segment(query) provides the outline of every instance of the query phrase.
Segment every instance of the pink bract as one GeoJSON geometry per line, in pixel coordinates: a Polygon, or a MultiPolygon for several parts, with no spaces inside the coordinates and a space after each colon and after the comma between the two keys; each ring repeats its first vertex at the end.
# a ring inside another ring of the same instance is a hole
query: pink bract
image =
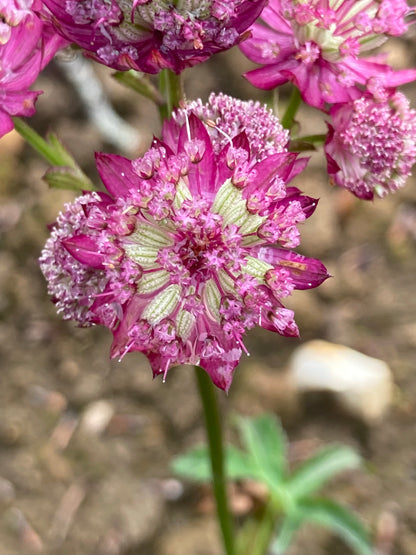
{"type": "Polygon", "coordinates": [[[0,0],[0,44],[4,44],[9,40],[11,33],[11,28],[20,24],[25,17],[31,14],[31,9],[38,0],[0,0]]]}
{"type": "Polygon", "coordinates": [[[412,12],[404,0],[359,1],[353,0],[312,0],[308,2],[297,0],[271,0],[261,15],[261,19],[251,27],[252,37],[239,46],[247,57],[263,67],[247,72],[246,77],[255,86],[262,89],[271,89],[289,81],[293,82],[299,89],[305,102],[322,110],[326,103],[346,102],[362,96],[364,86],[374,95],[381,96],[386,88],[393,88],[416,78],[416,70],[406,70],[396,71],[386,64],[384,55],[360,57],[363,53],[380,45],[390,36],[399,36],[408,29],[404,18],[412,12]]]}
{"type": "Polygon", "coordinates": [[[179,0],[173,3],[166,0],[127,0],[123,1],[109,0],[46,0],[42,2],[49,8],[53,22],[58,32],[85,50],[91,57],[107,66],[121,70],[133,69],[150,73],[156,73],[166,68],[178,73],[205,60],[213,54],[230,48],[241,41],[245,36],[245,32],[258,16],[267,0],[179,0]]]}
{"type": "Polygon", "coordinates": [[[81,325],[102,324],[112,330],[114,338],[110,355],[120,359],[130,351],[139,351],[148,356],[154,375],[165,375],[170,367],[180,364],[195,364],[203,367],[218,387],[228,391],[234,370],[244,349],[243,338],[245,331],[257,325],[286,336],[298,336],[293,312],[283,307],[282,300],[295,289],[307,289],[318,285],[329,276],[319,260],[308,258],[293,251],[300,241],[298,225],[313,213],[317,201],[302,194],[297,188],[288,186],[288,181],[303,169],[305,162],[286,150],[288,137],[278,121],[267,109],[255,103],[238,101],[224,95],[212,95],[207,106],[195,101],[164,124],[161,140],[155,139],[150,150],[142,157],[132,161],[117,155],[97,154],[97,166],[108,193],[88,193],[68,205],[60,216],[40,258],[41,268],[49,283],[49,292],[64,318],[77,320],[81,325]]]}
{"type": "Polygon", "coordinates": [[[8,9],[3,13],[0,6],[0,15],[8,22],[14,13],[15,18],[13,22],[14,26],[9,26],[9,31],[6,42],[0,45],[0,137],[12,130],[13,126],[12,116],[32,116],[35,112],[35,102],[41,91],[32,91],[28,89],[36,79],[39,73],[49,62],[57,50],[65,45],[66,41],[56,34],[49,24],[44,24],[34,13],[30,12],[26,15],[14,8],[14,3],[8,3],[8,9]]]}
{"type": "Polygon", "coordinates": [[[365,199],[372,199],[374,195],[382,197],[403,187],[416,160],[416,110],[410,109],[408,100],[402,93],[396,92],[383,102],[370,97],[363,97],[350,103],[337,105],[330,110],[331,121],[325,147],[325,152],[328,162],[328,172],[334,183],[351,191],[358,197],[365,199]]]}

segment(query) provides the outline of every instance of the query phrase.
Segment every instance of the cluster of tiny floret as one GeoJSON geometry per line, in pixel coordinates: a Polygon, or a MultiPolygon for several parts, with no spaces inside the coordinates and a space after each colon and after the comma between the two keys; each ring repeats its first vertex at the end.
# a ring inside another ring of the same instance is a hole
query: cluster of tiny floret
{"type": "Polygon", "coordinates": [[[65,205],[63,212],[59,214],[39,260],[41,268],[48,282],[48,292],[56,306],[58,313],[62,315],[63,319],[73,319],[83,326],[92,324],[93,315],[89,308],[94,301],[90,300],[104,290],[107,279],[104,271],[92,268],[76,260],[63,246],[62,241],[74,235],[89,232],[84,212],[85,206],[96,200],[93,194],[87,194],[65,205]]]}
{"type": "Polygon", "coordinates": [[[358,37],[358,41],[363,42],[364,37],[384,34],[394,36],[399,36],[407,30],[407,25],[404,19],[409,10],[406,0],[377,0],[364,3],[357,7],[357,0],[331,0],[327,1],[315,0],[306,2],[290,1],[283,0],[283,13],[300,27],[312,24],[319,29],[329,30],[335,35],[348,35],[352,37],[358,37]]]}
{"type": "Polygon", "coordinates": [[[212,92],[205,104],[199,99],[189,102],[185,108],[177,111],[173,117],[183,125],[187,112],[193,112],[207,124],[209,133],[213,140],[214,148],[218,151],[226,145],[230,137],[234,137],[244,130],[249,142],[252,153],[258,161],[265,157],[285,150],[289,141],[289,132],[283,128],[279,120],[269,108],[257,101],[250,100],[246,101],[235,99],[222,93],[216,94],[212,92]]]}
{"type": "Polygon", "coordinates": [[[339,114],[335,116],[336,124],[334,141],[340,143],[339,149],[341,154],[345,151],[346,164],[344,164],[345,170],[337,176],[338,182],[344,187],[363,196],[375,194],[381,197],[402,187],[411,173],[411,169],[416,160],[416,111],[409,108],[409,102],[402,93],[396,93],[385,102],[378,102],[371,98],[363,97],[354,101],[347,115],[347,108],[341,108],[339,114]],[[359,172],[353,170],[358,163],[359,167],[359,172]]]}

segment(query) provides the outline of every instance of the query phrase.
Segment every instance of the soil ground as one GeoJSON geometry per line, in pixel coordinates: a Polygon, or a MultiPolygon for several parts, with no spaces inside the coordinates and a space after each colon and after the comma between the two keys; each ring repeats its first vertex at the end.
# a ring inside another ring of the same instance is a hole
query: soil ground
{"type": "MultiPolygon", "coordinates": [[[[80,329],[56,316],[36,261],[48,234],[46,223],[53,222],[63,203],[73,198],[73,193],[48,189],[41,178],[47,167],[13,132],[0,142],[0,474],[0,555],[35,553],[67,555],[217,555],[221,553],[209,490],[172,480],[168,463],[173,456],[203,439],[201,412],[191,367],[172,369],[165,384],[153,379],[146,359],[139,354],[129,355],[120,363],[109,360],[110,332],[100,328],[80,329]]],[[[229,396],[219,395],[224,413],[256,414],[268,410],[280,415],[291,442],[291,460],[295,464],[319,446],[334,442],[352,445],[365,457],[366,466],[331,484],[330,495],[354,508],[371,528],[380,554],[412,555],[416,554],[416,433],[416,342],[415,299],[416,183],[413,177],[402,191],[381,201],[363,202],[329,185],[321,152],[314,153],[308,168],[296,181],[301,190],[321,199],[317,211],[302,229],[301,253],[322,259],[334,277],[316,290],[296,294],[288,305],[295,308],[302,339],[289,340],[258,329],[248,334],[246,343],[252,357],[241,359],[229,396]],[[287,375],[288,358],[298,346],[314,337],[340,343],[386,361],[394,373],[395,398],[387,414],[377,422],[367,423],[341,409],[333,399],[321,394],[301,396],[291,388],[287,375]]],[[[56,63],[40,78],[39,87],[45,91],[32,122],[37,131],[55,130],[92,178],[96,179],[93,156],[94,150],[117,151],[103,142],[56,63]]],[[[206,97],[212,89],[247,99],[259,94],[239,76],[250,65],[234,50],[185,73],[188,98],[206,97]]],[[[142,133],[142,152],[160,127],[152,105],[110,81],[109,72],[98,70],[115,107],[142,133]]],[[[300,532],[288,555],[347,555],[351,551],[323,530],[307,527],[300,532]]],[[[317,111],[301,112],[302,135],[326,130],[317,111]]],[[[244,487],[233,493],[234,507],[241,520],[251,508],[251,498],[244,487]]],[[[396,43],[393,53],[403,66],[412,64],[410,43],[396,43]]],[[[408,87],[406,91],[416,107],[416,88],[408,87]]],[[[229,436],[229,417],[224,418],[229,436]]],[[[137,157],[138,151],[123,154],[137,157]]]]}

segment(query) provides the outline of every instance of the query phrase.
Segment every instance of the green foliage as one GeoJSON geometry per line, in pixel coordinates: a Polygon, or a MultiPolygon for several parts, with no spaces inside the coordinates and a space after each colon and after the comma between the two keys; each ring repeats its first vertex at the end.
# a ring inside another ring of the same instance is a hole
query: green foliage
{"type": "Polygon", "coordinates": [[[49,162],[52,166],[44,176],[45,181],[52,187],[81,191],[90,190],[94,190],[94,186],[87,176],[82,171],[72,156],[59,140],[55,134],[51,133],[48,134],[46,140],[42,138],[39,134],[20,118],[14,117],[13,121],[15,128],[26,141],[40,154],[49,162]]]}
{"type": "Polygon", "coordinates": [[[286,438],[282,428],[275,417],[271,415],[265,414],[254,419],[244,418],[240,418],[238,421],[242,441],[246,449],[251,465],[255,471],[255,476],[265,482],[272,489],[280,485],[286,474],[286,438]]]}
{"type": "MultiPolygon", "coordinates": [[[[225,452],[226,475],[233,480],[254,479],[267,485],[269,493],[269,500],[264,510],[249,520],[241,532],[238,552],[242,555],[263,555],[269,547],[273,555],[283,554],[290,544],[296,532],[303,523],[309,522],[326,527],[339,535],[358,555],[371,555],[372,550],[368,532],[359,519],[348,509],[328,499],[314,497],[316,493],[331,479],[341,472],[356,468],[360,463],[360,457],[348,446],[332,446],[321,449],[290,473],[287,464],[287,443],[285,434],[277,418],[271,415],[262,415],[256,418],[238,418],[237,423],[244,451],[232,446],[227,446],[225,452]],[[275,522],[280,524],[279,533],[275,533],[275,522]]],[[[208,451],[206,447],[200,446],[173,460],[172,470],[183,478],[206,483],[212,477],[208,451]]]]}
{"type": "Polygon", "coordinates": [[[283,554],[288,547],[294,534],[301,525],[307,521],[320,525],[330,529],[337,534],[354,550],[361,555],[372,555],[373,553],[368,532],[360,520],[348,509],[328,499],[304,499],[299,501],[295,513],[284,518],[278,535],[271,547],[271,554],[276,555],[283,554]]]}
{"type": "Polygon", "coordinates": [[[287,483],[289,490],[294,497],[301,498],[317,491],[330,479],[340,472],[358,467],[360,463],[360,458],[356,452],[347,446],[331,446],[322,449],[298,467],[289,479],[287,483]]]}
{"type": "MultiPolygon", "coordinates": [[[[198,482],[209,482],[211,479],[211,472],[208,448],[204,445],[200,445],[190,450],[185,454],[175,458],[171,464],[172,471],[177,475],[186,479],[198,482]]],[[[250,471],[250,461],[248,456],[240,450],[232,446],[225,446],[225,456],[226,474],[228,478],[233,480],[244,479],[249,476],[254,477],[254,471],[250,471]]]]}
{"type": "Polygon", "coordinates": [[[43,177],[50,187],[62,189],[80,191],[93,190],[92,184],[88,178],[76,168],[68,167],[56,166],[48,170],[43,177]]]}

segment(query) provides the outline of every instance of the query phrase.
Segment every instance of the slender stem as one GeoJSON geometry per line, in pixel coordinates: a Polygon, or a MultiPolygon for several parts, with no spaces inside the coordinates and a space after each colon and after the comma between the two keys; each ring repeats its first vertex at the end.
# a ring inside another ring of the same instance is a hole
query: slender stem
{"type": "Polygon", "coordinates": [[[179,106],[180,101],[184,99],[184,94],[181,75],[176,74],[170,70],[166,69],[160,72],[159,77],[159,89],[165,100],[165,103],[159,107],[160,116],[162,121],[170,118],[173,110],[179,106]]]}
{"type": "Polygon", "coordinates": [[[295,139],[297,142],[312,143],[319,143],[323,144],[328,136],[325,134],[315,134],[313,135],[309,135],[298,137],[295,139]]]}
{"type": "Polygon", "coordinates": [[[127,71],[118,71],[113,74],[113,77],[119,82],[123,84],[132,90],[154,102],[158,107],[164,104],[164,101],[159,91],[148,79],[145,75],[133,70],[127,71]]]}
{"type": "Polygon", "coordinates": [[[282,513],[280,503],[272,497],[270,498],[262,509],[255,512],[253,516],[247,520],[237,535],[237,553],[240,555],[264,555],[268,552],[276,530],[276,523],[282,513]]]}
{"type": "Polygon", "coordinates": [[[294,119],[297,111],[301,103],[301,96],[299,90],[293,86],[291,95],[289,100],[289,104],[283,117],[281,123],[283,127],[290,130],[294,124],[294,119]]]}
{"type": "Polygon", "coordinates": [[[53,166],[59,166],[66,165],[66,160],[64,164],[63,159],[59,152],[44,139],[32,128],[21,119],[17,117],[13,118],[14,127],[19,133],[32,147],[35,150],[49,162],[53,166]]]}
{"type": "Polygon", "coordinates": [[[221,529],[225,551],[227,555],[234,555],[234,534],[231,516],[228,509],[228,505],[226,487],[226,478],[224,468],[224,454],[221,421],[215,390],[210,378],[202,368],[196,366],[196,374],[198,387],[203,406],[210,457],[212,472],[213,488],[216,501],[217,513],[221,529]]]}
{"type": "Polygon", "coordinates": [[[38,133],[21,119],[15,116],[13,120],[15,128],[19,133],[52,167],[44,176],[45,181],[52,187],[80,191],[95,190],[94,185],[77,164],[71,155],[61,143],[55,134],[50,133],[47,140],[43,139],[38,133]]]}

